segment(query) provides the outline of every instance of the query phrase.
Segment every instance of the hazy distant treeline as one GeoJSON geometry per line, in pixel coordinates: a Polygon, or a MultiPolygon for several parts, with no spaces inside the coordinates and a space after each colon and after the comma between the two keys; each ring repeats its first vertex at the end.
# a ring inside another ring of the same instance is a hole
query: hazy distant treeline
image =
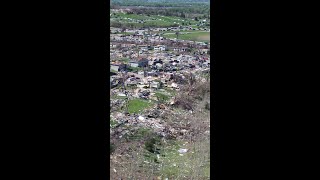
{"type": "MultiPolygon", "coordinates": [[[[155,15],[174,16],[179,16],[183,18],[186,17],[194,17],[193,15],[199,16],[197,15],[201,14],[207,16],[209,16],[210,12],[210,6],[206,3],[201,3],[200,1],[206,2],[210,2],[208,0],[204,0],[194,1],[190,2],[190,0],[150,0],[149,1],[145,0],[115,0],[114,2],[113,0],[111,7],[113,9],[117,9],[122,7],[120,6],[129,6],[134,7],[136,6],[138,8],[131,8],[133,12],[133,13],[138,14],[155,15]],[[159,7],[157,8],[149,8],[151,7],[159,7]],[[161,1],[162,3],[159,2],[161,1]]],[[[208,17],[203,17],[206,18],[208,17]]]]}
{"type": "Polygon", "coordinates": [[[111,5],[120,6],[141,6],[160,7],[177,7],[196,6],[208,6],[208,5],[210,2],[210,0],[111,0],[111,5]]]}
{"type": "Polygon", "coordinates": [[[132,12],[136,14],[156,15],[173,16],[178,16],[183,18],[188,17],[192,17],[192,14],[203,14],[204,17],[202,18],[208,18],[208,17],[210,13],[210,7],[195,7],[191,8],[185,7],[187,8],[178,8],[160,9],[150,9],[146,8],[132,9],[132,12]]]}

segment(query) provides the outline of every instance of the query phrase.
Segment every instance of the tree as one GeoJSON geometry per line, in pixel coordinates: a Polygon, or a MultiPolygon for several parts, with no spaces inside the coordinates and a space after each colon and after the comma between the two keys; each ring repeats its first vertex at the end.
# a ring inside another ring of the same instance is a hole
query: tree
{"type": "Polygon", "coordinates": [[[185,18],[186,17],[184,13],[182,12],[180,17],[185,18]]]}
{"type": "Polygon", "coordinates": [[[148,36],[147,36],[145,31],[143,31],[143,36],[145,41],[147,42],[148,40],[148,36]]]}
{"type": "Polygon", "coordinates": [[[148,33],[150,36],[151,31],[150,26],[148,28],[148,33]]]}
{"type": "Polygon", "coordinates": [[[126,27],[122,27],[121,32],[126,32],[126,27]]]}
{"type": "Polygon", "coordinates": [[[180,32],[178,31],[175,33],[177,37],[177,40],[180,34],[180,32]]]}
{"type": "Polygon", "coordinates": [[[186,75],[188,74],[185,75],[188,81],[188,94],[189,96],[191,92],[194,86],[194,85],[196,82],[195,76],[190,72],[190,74],[186,75]]]}

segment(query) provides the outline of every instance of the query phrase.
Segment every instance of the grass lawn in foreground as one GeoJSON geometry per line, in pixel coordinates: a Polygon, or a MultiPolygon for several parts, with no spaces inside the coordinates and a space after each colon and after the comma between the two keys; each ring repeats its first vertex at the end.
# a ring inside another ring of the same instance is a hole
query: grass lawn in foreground
{"type": "Polygon", "coordinates": [[[195,145],[183,145],[178,142],[170,146],[167,146],[161,149],[161,154],[166,156],[160,158],[159,161],[161,162],[162,166],[160,169],[161,176],[166,178],[173,179],[180,177],[186,176],[190,179],[210,179],[210,169],[209,150],[208,141],[203,141],[205,142],[200,142],[196,145],[200,144],[203,146],[199,147],[195,145]],[[190,151],[180,156],[177,150],[181,148],[186,148],[190,151]]]}

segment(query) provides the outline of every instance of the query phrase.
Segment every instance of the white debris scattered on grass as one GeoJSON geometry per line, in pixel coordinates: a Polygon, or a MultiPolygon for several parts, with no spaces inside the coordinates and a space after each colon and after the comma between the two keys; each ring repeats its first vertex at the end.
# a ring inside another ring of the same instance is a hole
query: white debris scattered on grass
{"type": "Polygon", "coordinates": [[[175,88],[179,86],[175,83],[172,83],[171,86],[175,88]]]}
{"type": "Polygon", "coordinates": [[[177,151],[181,154],[185,153],[189,150],[187,149],[180,149],[177,151]]]}
{"type": "MultiPolygon", "coordinates": [[[[182,145],[184,146],[189,143],[187,142],[186,142],[182,145]]],[[[181,130],[181,132],[186,132],[186,130],[181,130]]]]}
{"type": "Polygon", "coordinates": [[[127,94],[121,93],[119,93],[118,96],[125,97],[126,95],[127,94]]]}
{"type": "Polygon", "coordinates": [[[140,116],[137,118],[141,121],[144,121],[146,119],[144,117],[140,116]]]}

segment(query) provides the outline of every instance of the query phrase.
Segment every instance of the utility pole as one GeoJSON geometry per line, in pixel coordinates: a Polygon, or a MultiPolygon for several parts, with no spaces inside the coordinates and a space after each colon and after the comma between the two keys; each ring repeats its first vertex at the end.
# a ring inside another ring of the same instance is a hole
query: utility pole
{"type": "Polygon", "coordinates": [[[146,67],[143,67],[144,75],[144,77],[147,77],[146,67]]]}
{"type": "Polygon", "coordinates": [[[128,94],[125,90],[126,99],[125,104],[125,113],[130,113],[128,111],[128,107],[129,99],[128,94]]]}

